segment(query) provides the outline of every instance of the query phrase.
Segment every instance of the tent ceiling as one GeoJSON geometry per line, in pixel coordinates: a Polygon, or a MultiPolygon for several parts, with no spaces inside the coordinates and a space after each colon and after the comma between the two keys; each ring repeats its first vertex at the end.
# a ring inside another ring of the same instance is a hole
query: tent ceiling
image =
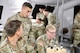
{"type": "MultiPolygon", "coordinates": [[[[39,4],[43,4],[52,5],[56,5],[57,4],[57,0],[28,0],[39,4]]],[[[62,1],[62,0],[58,0],[59,2],[60,5],[62,1]]],[[[69,0],[64,0],[64,2],[67,2],[71,0],[69,0]]]]}

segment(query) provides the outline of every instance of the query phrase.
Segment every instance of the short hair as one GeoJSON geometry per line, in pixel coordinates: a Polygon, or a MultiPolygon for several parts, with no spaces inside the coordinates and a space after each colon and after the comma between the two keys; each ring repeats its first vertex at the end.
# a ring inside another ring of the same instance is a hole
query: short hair
{"type": "Polygon", "coordinates": [[[21,21],[17,20],[13,20],[9,22],[8,22],[4,28],[4,29],[7,34],[7,36],[14,36],[16,31],[19,29],[22,23],[21,21]]]}
{"type": "Polygon", "coordinates": [[[40,7],[38,8],[44,9],[47,7],[44,5],[40,5],[40,7]]]}
{"type": "Polygon", "coordinates": [[[26,6],[32,9],[32,5],[30,3],[26,2],[24,2],[22,6],[22,7],[25,6],[26,6]]]}
{"type": "Polygon", "coordinates": [[[50,29],[56,30],[55,26],[51,24],[50,24],[46,26],[46,31],[48,31],[50,29]]]}

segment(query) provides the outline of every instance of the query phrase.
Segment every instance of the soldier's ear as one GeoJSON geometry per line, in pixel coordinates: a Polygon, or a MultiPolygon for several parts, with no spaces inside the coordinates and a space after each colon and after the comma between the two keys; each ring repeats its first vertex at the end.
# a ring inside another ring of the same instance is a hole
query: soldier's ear
{"type": "Polygon", "coordinates": [[[15,34],[18,35],[20,34],[20,31],[18,29],[15,34]]]}

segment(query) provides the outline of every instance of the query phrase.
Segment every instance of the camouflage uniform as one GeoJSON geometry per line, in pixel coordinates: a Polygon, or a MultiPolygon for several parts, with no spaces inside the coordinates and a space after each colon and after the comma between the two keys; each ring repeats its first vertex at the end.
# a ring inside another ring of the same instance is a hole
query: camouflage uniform
{"type": "Polygon", "coordinates": [[[51,39],[49,42],[46,36],[46,34],[45,34],[43,35],[38,38],[36,42],[37,44],[37,49],[38,53],[45,53],[47,47],[53,47],[53,45],[58,45],[58,40],[56,39],[51,39]],[[43,46],[40,45],[41,42],[43,46]]]}
{"type": "MultiPolygon", "coordinates": [[[[35,40],[33,36],[29,35],[30,31],[32,27],[32,24],[30,18],[25,18],[20,16],[18,12],[17,14],[14,15],[9,18],[8,19],[6,23],[6,24],[10,21],[13,20],[17,20],[22,21],[23,29],[23,35],[22,39],[24,39],[26,43],[26,44],[33,45],[33,44],[35,40]]],[[[5,29],[4,29],[1,40],[1,42],[5,39],[7,34],[6,35],[5,29]]],[[[7,25],[5,25],[5,26],[6,26],[7,25]]],[[[33,46],[32,45],[32,47],[33,47],[33,46]]]]}
{"type": "Polygon", "coordinates": [[[73,42],[75,46],[79,43],[80,43],[80,13],[76,15],[73,26],[73,31],[74,41],[73,42]]]}
{"type": "Polygon", "coordinates": [[[39,12],[38,14],[37,12],[36,19],[41,19],[41,23],[40,24],[36,23],[36,28],[35,26],[33,27],[35,30],[34,34],[36,39],[38,39],[36,38],[45,33],[45,29],[44,22],[43,21],[45,16],[44,15],[42,12],[39,12]],[[41,26],[40,27],[40,25],[41,25],[41,26]]]}
{"type": "Polygon", "coordinates": [[[53,24],[53,26],[56,22],[56,16],[54,14],[50,13],[47,15],[48,23],[49,24],[53,24]]]}
{"type": "Polygon", "coordinates": [[[36,19],[40,19],[43,20],[45,16],[44,15],[43,13],[39,12],[38,14],[37,12],[36,19]]]}
{"type": "Polygon", "coordinates": [[[3,46],[0,45],[0,53],[26,53],[26,48],[25,50],[26,46],[25,43],[22,39],[17,42],[17,47],[15,48],[9,43],[7,39],[6,39],[5,43],[4,40],[1,44],[3,44],[4,41],[5,46],[4,44],[3,46]]]}
{"type": "Polygon", "coordinates": [[[47,15],[48,24],[51,24],[54,25],[56,27],[57,31],[59,30],[60,24],[59,20],[58,21],[56,21],[56,16],[55,15],[49,12],[49,14],[47,15]],[[56,23],[57,22],[57,23],[56,23]]]}
{"type": "Polygon", "coordinates": [[[7,39],[1,43],[0,48],[0,53],[34,53],[33,48],[31,49],[28,48],[28,44],[27,46],[25,41],[21,39],[17,41],[17,47],[15,47],[9,43],[9,41],[7,39]],[[3,42],[4,42],[4,43],[3,44],[3,42]]]}
{"type": "Polygon", "coordinates": [[[37,38],[45,33],[45,27],[43,22],[41,20],[41,23],[38,23],[36,22],[32,24],[32,35],[34,35],[34,38],[37,39],[37,38]]]}

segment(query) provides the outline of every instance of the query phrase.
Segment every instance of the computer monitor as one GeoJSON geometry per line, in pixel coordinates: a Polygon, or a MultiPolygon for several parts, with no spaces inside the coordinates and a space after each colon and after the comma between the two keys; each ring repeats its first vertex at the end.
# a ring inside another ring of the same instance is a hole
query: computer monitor
{"type": "Polygon", "coordinates": [[[2,12],[3,8],[4,7],[0,5],[0,20],[1,18],[2,12]]]}

